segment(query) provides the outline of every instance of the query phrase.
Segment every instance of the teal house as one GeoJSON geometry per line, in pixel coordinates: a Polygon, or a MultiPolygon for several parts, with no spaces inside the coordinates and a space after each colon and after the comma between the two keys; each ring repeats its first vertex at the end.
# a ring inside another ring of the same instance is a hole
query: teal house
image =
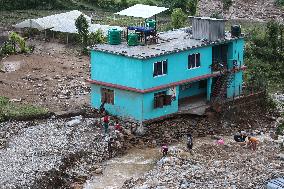
{"type": "MultiPolygon", "coordinates": [[[[240,28],[236,26],[232,27],[232,32],[225,32],[224,24],[226,20],[198,17],[192,18],[192,27],[160,33],[155,36],[159,36],[153,40],[145,38],[148,41],[141,45],[139,36],[137,45],[130,45],[126,42],[122,42],[117,44],[102,44],[92,47],[91,54],[91,76],[89,80],[91,87],[91,106],[98,109],[105,101],[104,107],[111,114],[131,119],[142,122],[181,112],[191,111],[200,106],[206,106],[211,103],[229,99],[239,96],[242,92],[243,72],[245,68],[243,60],[244,50],[244,40],[240,33],[240,28]]],[[[140,39],[144,41],[144,36],[140,39]]]]}

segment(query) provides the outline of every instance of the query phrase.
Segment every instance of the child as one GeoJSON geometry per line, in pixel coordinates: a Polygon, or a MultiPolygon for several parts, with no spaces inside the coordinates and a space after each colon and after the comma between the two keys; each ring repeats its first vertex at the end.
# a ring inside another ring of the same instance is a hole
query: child
{"type": "Polygon", "coordinates": [[[162,144],[161,150],[163,154],[163,157],[167,156],[168,150],[168,146],[166,144],[162,144]]]}

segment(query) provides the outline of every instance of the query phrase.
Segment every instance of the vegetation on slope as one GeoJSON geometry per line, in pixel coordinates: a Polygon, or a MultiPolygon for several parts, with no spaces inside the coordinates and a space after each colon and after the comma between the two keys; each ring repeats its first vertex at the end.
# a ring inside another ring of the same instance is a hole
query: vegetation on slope
{"type": "Polygon", "coordinates": [[[284,29],[283,25],[276,22],[271,21],[267,23],[266,27],[256,26],[249,30],[249,34],[246,40],[246,50],[245,63],[248,67],[248,70],[246,72],[246,78],[248,82],[260,83],[268,85],[270,90],[274,90],[283,89],[284,87],[284,45],[283,41],[284,29]]]}
{"type": "Polygon", "coordinates": [[[14,119],[12,120],[27,119],[43,116],[45,116],[48,114],[48,110],[40,107],[38,107],[31,105],[16,104],[12,102],[10,102],[8,98],[1,96],[0,97],[0,122],[7,120],[14,119]]]}

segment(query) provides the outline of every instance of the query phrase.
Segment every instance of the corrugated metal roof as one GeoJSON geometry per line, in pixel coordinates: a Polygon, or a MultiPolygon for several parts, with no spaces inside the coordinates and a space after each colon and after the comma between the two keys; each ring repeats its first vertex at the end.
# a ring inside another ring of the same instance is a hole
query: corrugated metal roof
{"type": "Polygon", "coordinates": [[[142,18],[149,18],[168,9],[169,8],[162,7],[152,6],[140,4],[137,4],[133,6],[116,13],[115,14],[127,16],[137,17],[142,18]]]}

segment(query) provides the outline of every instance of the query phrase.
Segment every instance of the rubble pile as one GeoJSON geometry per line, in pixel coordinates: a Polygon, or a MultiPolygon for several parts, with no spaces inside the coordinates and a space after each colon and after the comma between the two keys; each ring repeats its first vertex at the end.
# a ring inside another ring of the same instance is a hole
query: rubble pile
{"type": "Polygon", "coordinates": [[[212,116],[203,117],[191,115],[178,116],[174,118],[154,123],[147,125],[146,135],[142,138],[146,143],[151,144],[155,141],[158,145],[165,142],[168,143],[176,142],[183,136],[187,133],[191,133],[194,137],[203,137],[209,134],[222,135],[230,135],[235,133],[241,130],[245,130],[250,133],[257,129],[257,130],[262,131],[267,131],[275,127],[271,122],[277,121],[277,117],[273,117],[270,115],[264,113],[265,111],[259,106],[254,105],[250,105],[250,107],[242,108],[235,110],[231,112],[228,111],[223,114],[216,114],[216,113],[212,116]]]}
{"type": "MultiPolygon", "coordinates": [[[[0,186],[4,188],[43,188],[46,186],[61,186],[65,188],[75,181],[79,180],[82,184],[93,172],[98,172],[98,164],[104,160],[109,158],[108,135],[105,136],[102,131],[99,118],[85,118],[78,116],[71,119],[51,119],[40,121],[16,122],[8,122],[0,123],[0,136],[1,141],[5,141],[5,146],[0,147],[0,186]]],[[[119,152],[115,147],[112,154],[115,155],[119,152]]],[[[113,130],[110,135],[115,135],[113,130]]]]}
{"type": "Polygon", "coordinates": [[[276,94],[272,94],[271,96],[274,101],[275,101],[277,109],[280,113],[284,113],[284,94],[282,93],[274,93],[276,94]]]}
{"type": "Polygon", "coordinates": [[[193,153],[191,154],[186,150],[184,145],[175,146],[169,149],[169,155],[158,161],[154,169],[150,171],[143,176],[137,179],[131,179],[125,182],[123,188],[134,188],[138,189],[155,188],[165,189],[168,188],[198,188],[202,189],[215,188],[265,188],[266,181],[272,178],[283,176],[284,172],[283,168],[284,162],[277,154],[279,153],[280,149],[278,144],[273,142],[273,140],[267,134],[266,137],[262,137],[262,142],[256,151],[252,151],[250,148],[238,145],[233,141],[232,137],[224,137],[225,141],[225,145],[217,145],[214,140],[207,137],[198,138],[194,140],[194,144],[193,153]]]}

